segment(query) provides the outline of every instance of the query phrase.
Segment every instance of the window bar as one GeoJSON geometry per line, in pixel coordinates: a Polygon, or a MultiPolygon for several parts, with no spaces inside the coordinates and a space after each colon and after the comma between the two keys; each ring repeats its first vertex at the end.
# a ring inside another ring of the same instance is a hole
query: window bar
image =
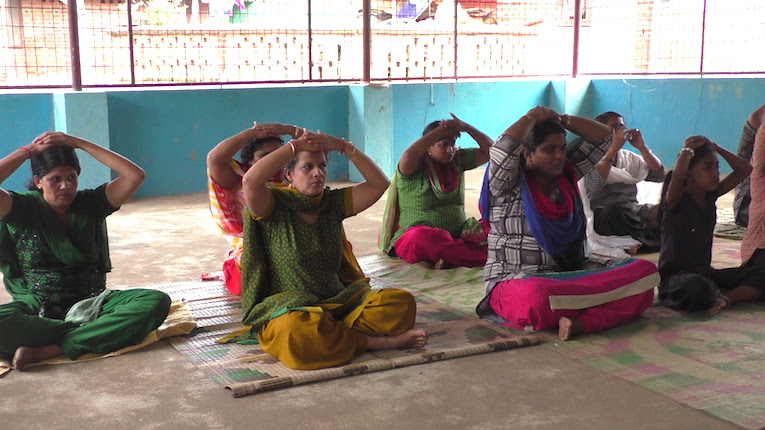
{"type": "Polygon", "coordinates": [[[454,79],[456,80],[458,76],[458,69],[457,65],[458,49],[457,41],[458,33],[458,1],[454,0],[454,8],[453,12],[454,14],[454,38],[453,42],[454,54],[454,60],[453,69],[454,79]]]}
{"type": "MultiPolygon", "coordinates": [[[[135,85],[135,70],[134,47],[133,27],[132,18],[132,0],[125,0],[127,5],[128,33],[129,45],[130,77],[130,81],[131,85],[135,85]]],[[[196,1],[198,0],[191,0],[196,1]]]]}
{"type": "Polygon", "coordinates": [[[578,74],[579,45],[579,41],[581,22],[581,4],[582,0],[575,0],[574,13],[574,24],[573,47],[572,70],[572,77],[576,78],[578,74]]]}
{"type": "Polygon", "coordinates": [[[706,24],[707,6],[707,2],[708,1],[704,0],[703,4],[702,17],[701,41],[700,54],[700,63],[699,74],[702,75],[704,74],[704,54],[705,36],[706,24]]]}
{"type": "Polygon", "coordinates": [[[313,68],[313,60],[312,25],[312,4],[311,0],[307,0],[307,21],[308,55],[308,60],[309,64],[308,73],[308,80],[311,81],[313,80],[312,74],[313,68]]]}
{"type": "Polygon", "coordinates": [[[371,70],[371,0],[363,0],[363,5],[362,9],[363,17],[363,56],[362,60],[363,66],[363,74],[362,79],[363,83],[367,84],[370,82],[371,70]]]}
{"type": "Polygon", "coordinates": [[[77,1],[85,1],[83,0],[68,0],[67,6],[69,29],[71,57],[72,83],[72,89],[76,91],[82,91],[82,85],[79,40],[78,26],[77,5],[77,1]]]}

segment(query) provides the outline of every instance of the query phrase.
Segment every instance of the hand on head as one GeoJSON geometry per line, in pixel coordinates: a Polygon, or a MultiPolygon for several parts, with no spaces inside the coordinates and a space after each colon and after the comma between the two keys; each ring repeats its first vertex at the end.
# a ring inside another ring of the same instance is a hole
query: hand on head
{"type": "Polygon", "coordinates": [[[706,144],[712,145],[712,143],[709,139],[704,136],[697,135],[699,136],[692,136],[686,139],[684,143],[684,147],[689,148],[694,150],[706,144]]]}
{"type": "Polygon", "coordinates": [[[440,127],[437,129],[443,133],[441,139],[447,137],[453,137],[455,140],[460,137],[463,126],[464,128],[464,123],[458,119],[452,114],[454,119],[444,119],[440,121],[440,127]]]}
{"type": "Polygon", "coordinates": [[[441,120],[440,125],[445,128],[456,131],[457,138],[463,130],[467,132],[468,124],[463,121],[456,116],[452,113],[450,113],[452,119],[445,119],[441,120]]]}
{"type": "Polygon", "coordinates": [[[34,139],[31,145],[27,147],[33,155],[37,155],[44,151],[49,147],[58,145],[65,146],[75,149],[79,147],[77,139],[62,132],[45,132],[34,139]]]}
{"type": "Polygon", "coordinates": [[[540,122],[551,119],[561,121],[561,115],[552,109],[548,107],[544,106],[537,106],[528,111],[526,115],[532,116],[536,122],[540,122]]]}
{"type": "Polygon", "coordinates": [[[324,134],[319,130],[315,133],[307,131],[303,134],[299,140],[305,139],[306,144],[305,147],[301,146],[301,150],[314,151],[335,151],[342,152],[347,144],[344,140],[328,134],[324,134]]]}
{"type": "Polygon", "coordinates": [[[255,137],[259,139],[275,136],[275,137],[279,137],[285,134],[289,134],[290,129],[285,131],[285,125],[278,123],[264,123],[260,124],[254,121],[252,129],[253,129],[255,133],[255,137]]]}

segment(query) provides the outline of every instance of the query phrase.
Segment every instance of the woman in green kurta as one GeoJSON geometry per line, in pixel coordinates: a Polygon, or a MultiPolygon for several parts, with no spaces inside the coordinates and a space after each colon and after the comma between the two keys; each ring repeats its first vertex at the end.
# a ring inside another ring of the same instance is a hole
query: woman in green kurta
{"type": "Polygon", "coordinates": [[[0,182],[4,182],[26,159],[31,159],[33,177],[29,184],[30,192],[18,193],[0,188],[0,264],[5,286],[14,301],[0,306],[0,354],[11,356],[14,368],[21,370],[27,364],[44,360],[64,353],[72,360],[86,353],[108,353],[139,342],[149,333],[160,325],[169,312],[170,300],[166,294],[153,290],[112,291],[105,288],[106,273],[111,269],[109,257],[105,218],[129,199],[143,182],[145,175],[142,169],[124,157],[85,140],[57,132],[48,132],[0,160],[0,182]],[[95,189],[77,191],[80,168],[74,148],[79,148],[117,173],[117,178],[95,189]]]}
{"type": "Polygon", "coordinates": [[[397,256],[412,264],[422,261],[430,262],[437,268],[460,266],[473,267],[483,266],[487,257],[486,235],[480,222],[474,218],[466,218],[464,206],[464,171],[472,169],[489,161],[488,152],[492,144],[491,138],[452,114],[452,119],[432,122],[425,129],[421,138],[416,141],[403,153],[392,183],[389,188],[380,239],[380,249],[388,254],[397,256]],[[456,140],[464,130],[479,144],[478,148],[461,149],[455,146],[456,140]]]}
{"type": "Polygon", "coordinates": [[[343,219],[363,211],[378,200],[388,185],[388,180],[374,162],[353,145],[330,135],[307,133],[262,158],[249,169],[242,180],[248,210],[245,216],[244,251],[242,258],[242,299],[245,329],[235,339],[240,341],[256,337],[264,351],[275,356],[290,368],[313,369],[334,366],[348,361],[363,350],[425,346],[427,338],[425,331],[413,329],[416,307],[412,294],[398,289],[370,290],[369,279],[364,277],[348,245],[342,229],[343,219]],[[325,186],[327,174],[327,151],[342,151],[364,176],[365,182],[346,188],[332,190],[325,186]],[[268,187],[265,183],[286,164],[285,175],[291,186],[282,188],[268,187]]]}

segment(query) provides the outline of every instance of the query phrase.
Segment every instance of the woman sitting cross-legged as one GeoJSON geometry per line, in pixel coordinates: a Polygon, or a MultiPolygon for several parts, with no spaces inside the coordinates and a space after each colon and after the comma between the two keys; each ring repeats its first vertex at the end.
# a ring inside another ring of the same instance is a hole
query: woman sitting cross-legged
{"type": "Polygon", "coordinates": [[[465,218],[464,172],[488,162],[488,152],[493,140],[474,127],[452,115],[453,119],[431,122],[425,129],[421,138],[414,142],[402,155],[393,181],[389,189],[380,237],[380,249],[391,256],[395,255],[412,264],[423,261],[433,264],[437,269],[457,266],[480,267],[484,265],[487,253],[485,228],[476,218],[465,218]],[[461,149],[454,146],[461,132],[466,132],[479,144],[478,148],[461,149]]]}
{"type": "Polygon", "coordinates": [[[428,342],[425,331],[413,329],[416,312],[415,300],[410,293],[397,289],[370,290],[369,281],[359,267],[342,230],[342,220],[361,212],[376,202],[388,186],[388,179],[369,157],[353,145],[330,135],[307,133],[265,156],[249,169],[243,179],[244,194],[248,209],[245,215],[242,284],[243,323],[249,327],[220,341],[246,341],[256,337],[264,351],[276,357],[288,367],[298,369],[315,369],[335,366],[349,361],[356,355],[368,349],[423,347],[428,342]],[[364,176],[366,181],[347,188],[333,189],[326,187],[328,151],[342,151],[364,176]],[[285,176],[290,187],[269,187],[266,182],[286,164],[285,176]]]}
{"type": "Polygon", "coordinates": [[[611,144],[613,132],[609,126],[583,117],[560,115],[547,107],[536,107],[520,118],[505,131],[490,149],[491,161],[481,200],[488,203],[481,211],[490,224],[488,261],[484,269],[487,294],[477,307],[478,314],[517,328],[538,330],[558,327],[559,339],[566,340],[575,334],[610,328],[641,314],[653,302],[653,289],[659,281],[655,264],[642,260],[631,259],[617,263],[593,261],[586,251],[585,219],[576,182],[598,162],[611,144]],[[584,138],[577,147],[567,148],[566,129],[584,138]]]}
{"type": "MultiPolygon", "coordinates": [[[[245,205],[242,186],[242,178],[250,166],[266,155],[282,146],[283,142],[281,136],[286,134],[296,139],[304,130],[296,126],[274,123],[255,124],[254,126],[225,139],[215,146],[207,155],[208,184],[210,211],[217,225],[229,244],[223,264],[224,283],[229,292],[237,295],[241,294],[241,278],[240,261],[242,252],[243,214],[245,205]],[[240,152],[241,162],[234,158],[236,152],[240,152]]],[[[281,184],[283,179],[281,170],[270,181],[276,184],[281,184]]]]}
{"type": "Polygon", "coordinates": [[[0,160],[0,181],[5,181],[26,159],[31,159],[33,177],[29,192],[17,193],[0,188],[0,264],[6,289],[13,298],[11,303],[0,305],[0,354],[11,356],[14,368],[21,370],[27,364],[42,361],[64,353],[72,360],[86,353],[108,353],[138,343],[165,320],[170,308],[170,298],[163,292],[145,289],[117,291],[105,289],[106,273],[111,270],[105,219],[129,199],[143,182],[145,175],[142,169],[122,156],[85,140],[57,132],[48,132],[0,160]],[[118,174],[117,178],[95,189],[78,191],[78,181],[81,169],[74,148],[79,148],[118,174]]]}
{"type": "MultiPolygon", "coordinates": [[[[742,245],[742,256],[745,260],[745,265],[715,270],[711,265],[713,236],[717,213],[716,200],[732,189],[752,172],[752,168],[747,161],[726,150],[702,135],[687,138],[679,153],[673,171],[668,174],[662,192],[660,219],[662,223],[663,231],[659,263],[661,282],[659,293],[660,302],[669,308],[686,311],[706,311],[712,315],[734,303],[762,300],[765,289],[765,269],[762,255],[755,256],[744,245],[751,244],[746,236],[742,245]],[[734,170],[723,179],[720,178],[718,155],[734,170]]],[[[759,206],[754,199],[751,208],[759,206]]]]}

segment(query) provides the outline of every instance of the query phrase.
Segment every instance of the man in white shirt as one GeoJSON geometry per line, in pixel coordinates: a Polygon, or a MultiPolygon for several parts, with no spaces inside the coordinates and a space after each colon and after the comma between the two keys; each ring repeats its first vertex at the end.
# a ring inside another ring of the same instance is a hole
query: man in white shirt
{"type": "Polygon", "coordinates": [[[585,188],[594,217],[594,231],[601,235],[630,236],[641,243],[640,252],[655,252],[659,250],[661,241],[659,226],[657,222],[653,204],[639,204],[637,198],[637,183],[642,181],[663,182],[666,173],[661,162],[646,145],[641,132],[637,129],[628,129],[622,116],[618,113],[609,111],[598,115],[595,120],[611,126],[615,133],[612,146],[595,166],[584,178],[585,188]],[[628,142],[639,151],[639,155],[622,147],[628,142]]]}

